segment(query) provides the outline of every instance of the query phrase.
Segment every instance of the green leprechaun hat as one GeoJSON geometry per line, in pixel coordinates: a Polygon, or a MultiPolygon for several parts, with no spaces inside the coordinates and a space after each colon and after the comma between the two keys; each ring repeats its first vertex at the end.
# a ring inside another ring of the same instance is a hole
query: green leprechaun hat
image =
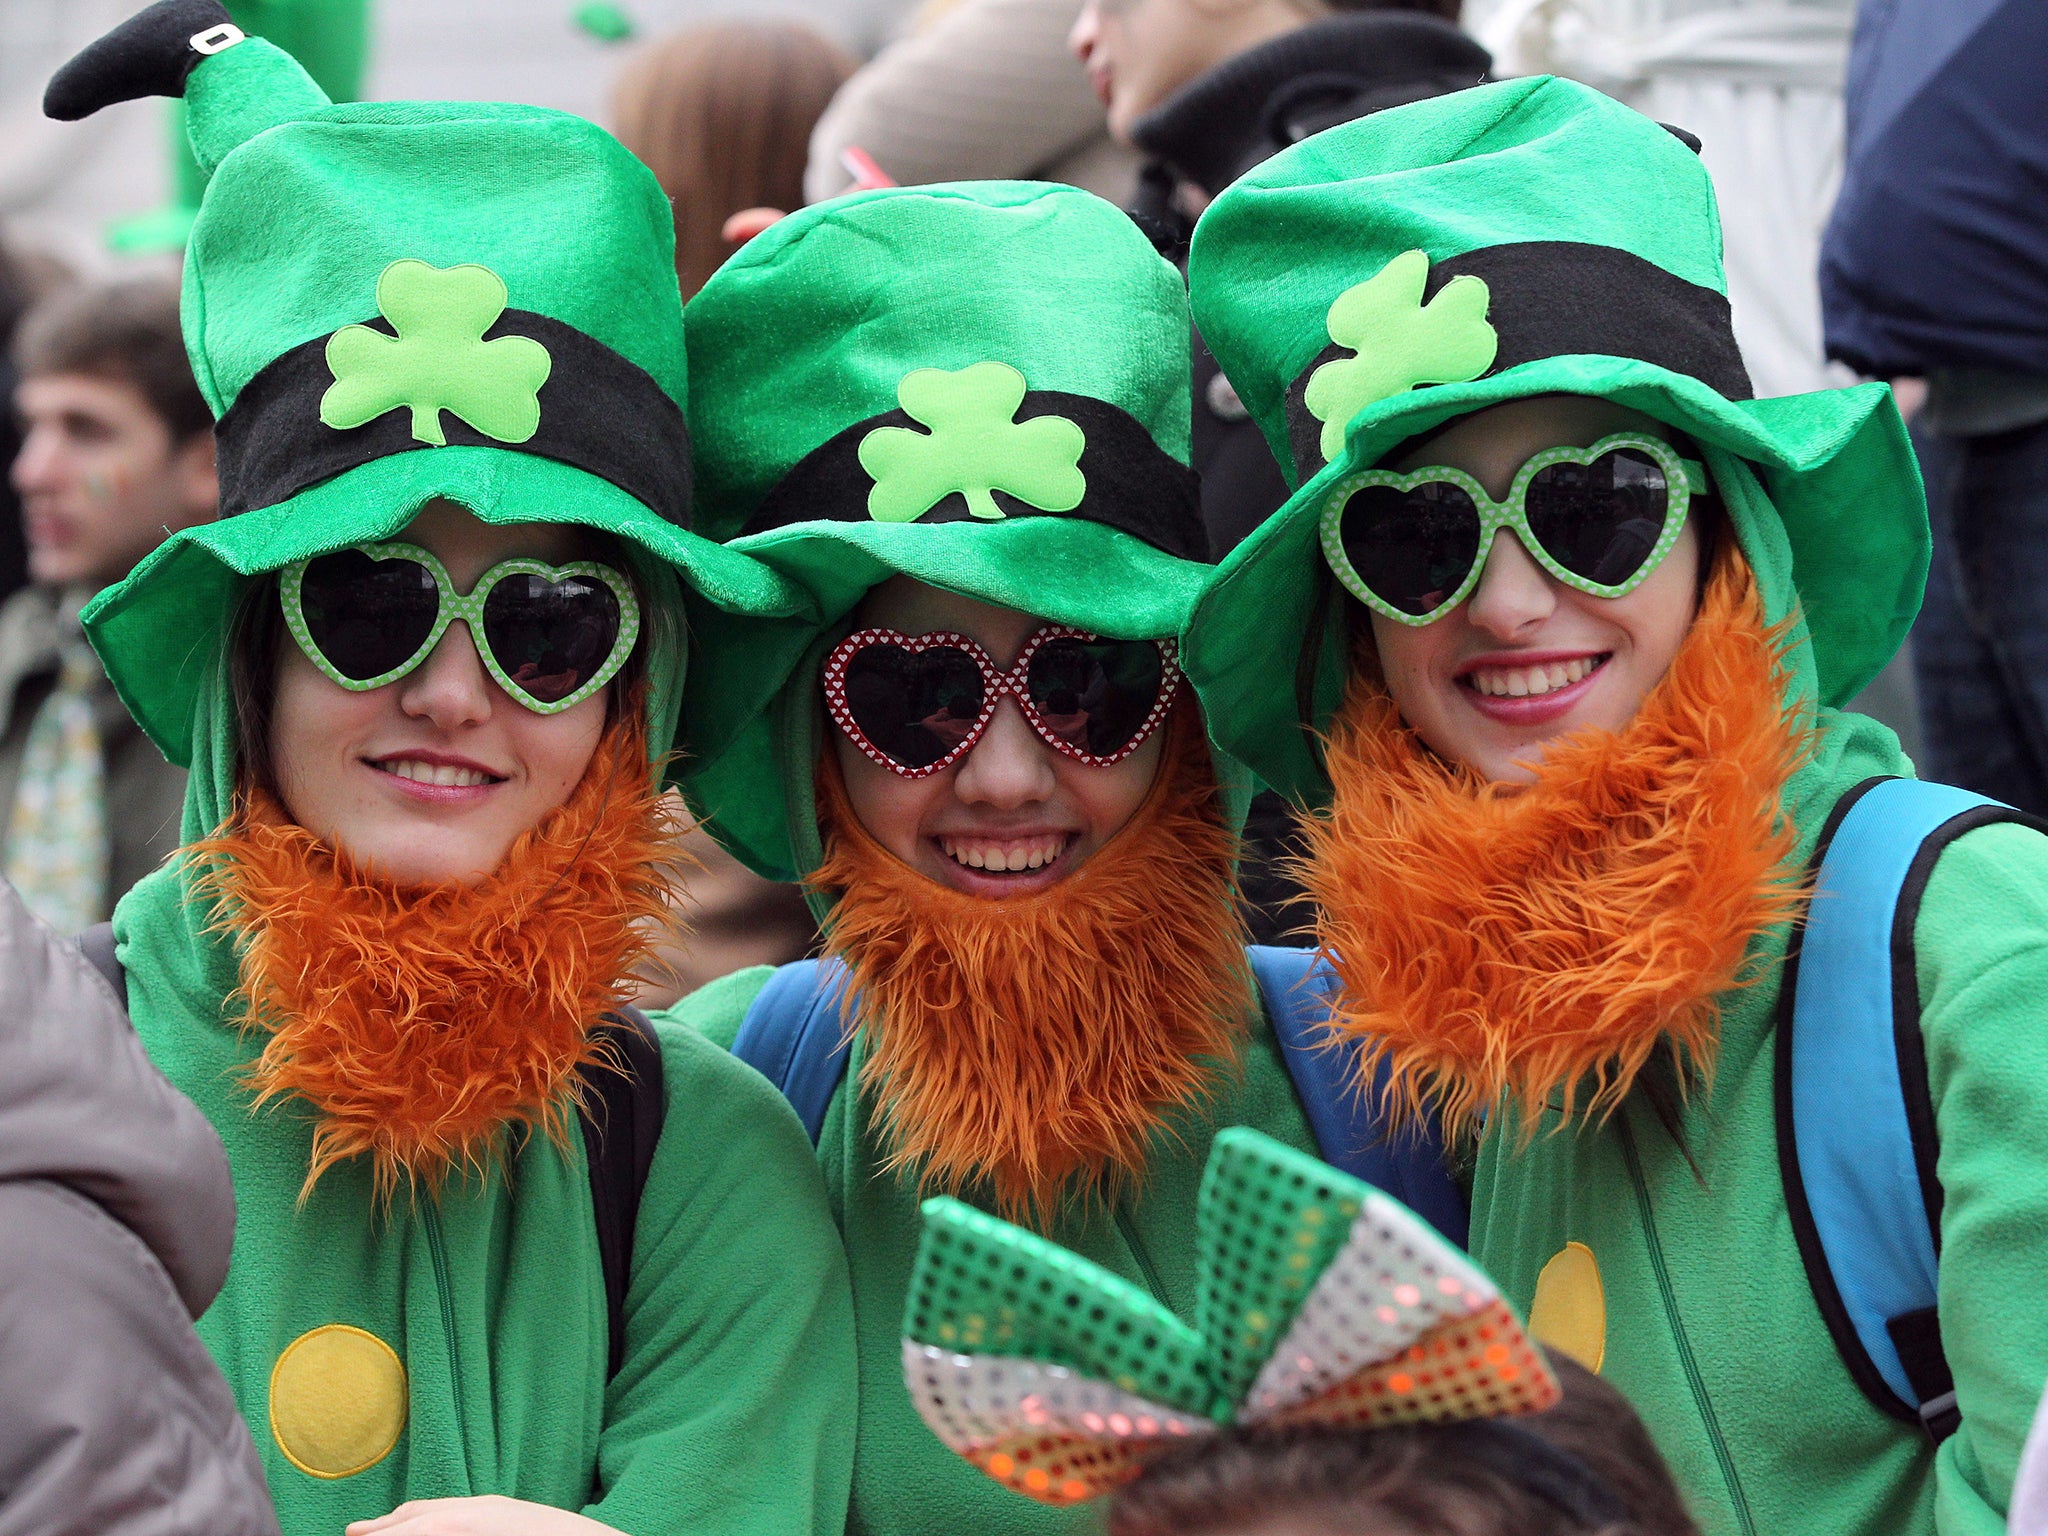
{"type": "MultiPolygon", "coordinates": [[[[1007,1488],[1044,1503],[1063,1506],[1098,1496],[1227,1425],[1360,1429],[1491,1420],[1549,1409],[1562,1396],[1557,1379],[1492,1280],[1421,1218],[1381,1191],[1250,1128],[1233,1127],[1215,1137],[1196,1202],[1196,1307],[1190,1324],[1142,1289],[1050,1241],[945,1196],[928,1200],[902,1328],[905,1383],[921,1418],[947,1446],[1007,1488]]],[[[1568,1463],[1552,1491],[1611,1520],[1621,1513],[1584,1467],[1568,1463]]]]}
{"type": "MultiPolygon", "coordinates": [[[[216,0],[163,0],[89,48],[51,81],[45,110],[66,120],[141,94],[183,95],[196,157],[212,177],[194,228],[184,271],[183,326],[198,385],[217,415],[222,520],[176,534],[86,611],[88,629],[125,704],[171,759],[190,762],[198,708],[218,693],[224,628],[246,578],[314,554],[396,534],[430,498],[450,498],[488,522],[569,521],[618,536],[668,606],[680,601],[692,641],[712,650],[722,622],[741,622],[755,649],[806,637],[804,594],[749,559],[691,531],[691,459],[682,403],[686,381],[670,207],[651,174],[599,127],[571,115],[522,105],[403,102],[332,105],[288,54],[240,32],[216,0]]],[[[657,750],[675,724],[678,667],[651,702],[657,750]]],[[[692,725],[716,735],[722,697],[692,698],[692,725]]]]}
{"type": "Polygon", "coordinates": [[[1696,438],[1774,617],[1798,607],[1811,640],[1817,701],[1836,705],[1856,693],[1896,651],[1917,609],[1927,562],[1926,514],[1915,461],[1886,385],[1755,400],[1729,323],[1713,185],[1693,149],[1675,133],[1588,87],[1542,76],[1482,86],[1376,114],[1307,139],[1263,164],[1220,195],[1200,220],[1189,257],[1192,303],[1202,334],[1299,490],[1221,563],[1184,640],[1183,661],[1208,710],[1214,738],[1282,792],[1310,804],[1328,793],[1314,742],[1339,700],[1346,663],[1342,603],[1328,600],[1316,533],[1324,502],[1344,478],[1448,419],[1507,400],[1553,392],[1609,397],[1696,438]],[[1304,701],[1296,684],[1305,651],[1318,657],[1304,701]]]}
{"type": "Polygon", "coordinates": [[[1179,277],[1117,208],[1074,187],[987,182],[859,192],[784,218],[727,262],[688,305],[684,324],[693,364],[689,402],[702,527],[809,590],[824,625],[805,666],[784,677],[757,666],[754,684],[779,702],[719,760],[691,764],[684,785],[721,839],[761,872],[789,879],[819,858],[810,791],[820,712],[815,663],[869,588],[896,574],[1122,640],[1177,635],[1210,570],[1189,452],[1189,328],[1179,277]]]}

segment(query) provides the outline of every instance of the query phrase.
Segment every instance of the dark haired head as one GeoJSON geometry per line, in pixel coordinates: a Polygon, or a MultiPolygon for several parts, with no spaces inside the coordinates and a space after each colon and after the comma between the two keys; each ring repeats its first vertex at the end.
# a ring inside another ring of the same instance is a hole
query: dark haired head
{"type": "Polygon", "coordinates": [[[33,306],[22,320],[14,340],[15,363],[23,379],[74,374],[126,385],[136,390],[164,423],[173,441],[180,444],[213,427],[213,417],[195,382],[182,336],[177,285],[167,279],[140,279],[102,286],[64,288],[33,306]]]}
{"type": "Polygon", "coordinates": [[[1545,1413],[1514,1420],[1367,1430],[1303,1427],[1274,1430],[1241,1429],[1187,1448],[1113,1495],[1107,1525],[1114,1536],[1698,1536],[1674,1483],[1638,1416],[1616,1388],[1557,1352],[1546,1353],[1564,1388],[1563,1401],[1545,1413]]]}

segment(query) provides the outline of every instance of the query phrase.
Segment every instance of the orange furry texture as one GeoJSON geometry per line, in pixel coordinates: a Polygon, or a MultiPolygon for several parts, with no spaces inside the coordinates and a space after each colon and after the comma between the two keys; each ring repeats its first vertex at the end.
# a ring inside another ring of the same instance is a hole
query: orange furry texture
{"type": "Polygon", "coordinates": [[[495,874],[478,883],[404,888],[379,880],[288,819],[276,800],[259,791],[246,794],[221,834],[194,847],[197,897],[215,902],[221,927],[238,940],[243,1023],[270,1036],[245,1078],[258,1103],[301,1100],[316,1114],[305,1193],[339,1161],[368,1157],[378,1199],[405,1185],[438,1189],[453,1171],[480,1171],[498,1154],[505,1129],[524,1125],[564,1143],[577,1100],[577,1068],[600,1055],[591,1027],[624,999],[623,981],[645,955],[647,935],[665,914],[676,836],[648,768],[638,709],[628,708],[607,732],[571,799],[518,839],[495,874]]]}
{"type": "Polygon", "coordinates": [[[1711,1073],[1724,992],[1759,978],[1746,959],[1751,941],[1799,913],[1804,894],[1790,860],[1797,833],[1780,809],[1782,789],[1809,749],[1781,664],[1786,632],[1769,628],[1748,565],[1729,547],[1715,567],[1693,626],[1672,665],[1624,732],[1584,731],[1549,744],[1534,785],[1495,785],[1432,754],[1403,723],[1370,664],[1356,673],[1326,749],[1334,796],[1327,812],[1305,820],[1304,883],[1324,914],[1318,937],[1343,983],[1333,1035],[1360,1042],[1360,1082],[1389,1061],[1388,1111],[1465,1132],[1497,1102],[1514,1105],[1531,1131],[1545,1106],[1596,1117],[1612,1112],[1660,1049],[1681,1068],[1711,1073]]]}
{"type": "Polygon", "coordinates": [[[1148,1138],[1176,1111],[1204,1099],[1220,1073],[1234,1069],[1247,1027],[1251,993],[1233,887],[1234,838],[1224,824],[1215,777],[1195,715],[1176,710],[1161,771],[1133,820],[1074,873],[1038,895],[994,901],[955,892],[912,870],[876,843],[851,813],[833,752],[822,757],[817,781],[828,856],[810,883],[837,897],[825,945],[851,967],[868,1051],[860,1084],[878,1102],[892,1170],[916,1169],[922,1190],[956,1193],[982,1186],[1009,1219],[1046,1221],[1068,1197],[1104,1194],[1143,1173],[1148,1138]]]}

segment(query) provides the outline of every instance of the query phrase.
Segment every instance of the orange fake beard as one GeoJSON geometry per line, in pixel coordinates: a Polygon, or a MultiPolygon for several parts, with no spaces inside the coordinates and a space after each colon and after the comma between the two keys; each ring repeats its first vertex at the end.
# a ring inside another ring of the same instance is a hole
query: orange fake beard
{"type": "Polygon", "coordinates": [[[914,1170],[922,1192],[984,1190],[1010,1219],[1046,1221],[1069,1196],[1106,1194],[1143,1173],[1148,1140],[1174,1113],[1202,1100],[1222,1073],[1234,1069],[1248,1020],[1250,992],[1232,886],[1234,847],[1199,724],[1188,710],[1177,710],[1154,787],[1132,821],[1073,874],[1037,894],[1004,901],[960,894],[912,870],[874,841],[850,810],[833,752],[822,758],[817,782],[827,855],[810,884],[836,897],[825,946],[850,966],[857,1000],[854,1020],[869,1046],[859,1085],[878,1105],[890,1171],[914,1170]]]}
{"type": "Polygon", "coordinates": [[[437,1189],[452,1171],[480,1169],[499,1153],[503,1131],[524,1125],[563,1144],[579,1095],[578,1069],[603,1055],[592,1026],[623,1002],[622,984],[646,953],[648,933],[663,920],[677,852],[670,820],[649,773],[638,709],[628,705],[607,731],[571,799],[516,841],[497,871],[478,883],[402,887],[378,878],[291,821],[271,795],[247,792],[223,832],[193,848],[199,897],[216,901],[222,928],[238,940],[243,1023],[270,1037],[244,1079],[257,1101],[301,1100],[315,1116],[306,1193],[334,1163],[365,1155],[379,1201],[404,1184],[437,1189]]]}
{"type": "Polygon", "coordinates": [[[1623,1101],[1647,1063],[1667,1051],[1680,1080],[1712,1070],[1723,993],[1757,978],[1747,958],[1752,940],[1797,914],[1804,898],[1790,860],[1796,832],[1780,811],[1781,791],[1806,752],[1807,737],[1786,705],[1782,634],[1767,627],[1751,571],[1730,545],[1710,578],[1695,622],[1670,668],[1623,732],[1586,730],[1547,744],[1536,783],[1498,786],[1434,755],[1401,720],[1370,663],[1354,677],[1326,748],[1334,795],[1329,811],[1305,820],[1304,882],[1324,915],[1317,935],[1343,983],[1332,1031],[1361,1045],[1360,1082],[1389,1062],[1388,1105],[1398,1114],[1466,1131],[1496,1102],[1515,1105],[1529,1129],[1545,1107],[1603,1116],[1623,1101]]]}

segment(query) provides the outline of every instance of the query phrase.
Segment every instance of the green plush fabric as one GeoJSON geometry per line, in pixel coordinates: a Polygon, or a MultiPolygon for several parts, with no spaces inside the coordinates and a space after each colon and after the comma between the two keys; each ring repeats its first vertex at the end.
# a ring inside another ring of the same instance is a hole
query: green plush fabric
{"type": "MultiPolygon", "coordinates": [[[[218,665],[222,621],[247,575],[301,556],[391,535],[431,496],[447,496],[489,520],[573,520],[603,528],[684,573],[677,623],[704,644],[743,643],[757,660],[788,665],[807,637],[807,596],[757,563],[666,520],[625,490],[590,471],[510,446],[527,427],[519,395],[548,379],[525,338],[445,337],[423,372],[394,372],[397,350],[417,369],[419,346],[364,328],[390,300],[416,324],[430,323],[421,290],[474,289],[460,303],[471,326],[504,288],[503,304],[563,323],[617,354],[681,408],[687,389],[670,208],[654,177],[601,128],[565,113],[513,104],[404,102],[331,105],[288,55],[254,38],[200,62],[187,83],[186,108],[196,150],[213,175],[190,242],[184,276],[184,326],[197,382],[216,415],[227,413],[260,370],[294,348],[336,337],[344,367],[330,394],[339,421],[371,421],[379,384],[387,411],[419,405],[414,422],[481,407],[478,431],[501,433],[509,446],[418,447],[361,463],[276,503],[178,534],[88,610],[85,623],[123,699],[173,762],[190,760],[198,698],[218,665]],[[493,358],[481,376],[443,378],[450,358],[493,358]],[[502,368],[505,357],[524,358],[516,379],[502,368]]],[[[724,694],[716,671],[699,679],[683,745],[712,752],[758,696],[724,694]]],[[[575,385],[556,368],[553,389],[575,385]]]]}
{"type": "MultiPolygon", "coordinates": [[[[1427,336],[1428,316],[1476,291],[1458,277],[1419,307],[1411,251],[1436,266],[1545,241],[1582,252],[1589,269],[1631,265],[1710,311],[1723,302],[1719,226],[1709,178],[1695,155],[1656,123],[1575,82],[1538,78],[1501,82],[1378,113],[1305,140],[1243,177],[1213,203],[1197,227],[1189,262],[1192,304],[1203,335],[1299,491],[1223,560],[1184,639],[1184,660],[1209,709],[1216,738],[1283,794],[1314,804],[1328,793],[1312,733],[1325,727],[1341,686],[1342,646],[1324,645],[1308,720],[1297,702],[1303,640],[1326,578],[1316,545],[1316,525],[1330,485],[1449,418],[1504,401],[1553,391],[1608,397],[1685,431],[1699,442],[1718,483],[1746,465],[1760,477],[1796,560],[1800,605],[1816,651],[1819,699],[1835,705],[1855,694],[1895,651],[1917,610],[1928,555],[1924,497],[1903,425],[1883,384],[1765,400],[1733,398],[1676,365],[1687,360],[1711,372],[1713,335],[1657,334],[1654,317],[1617,313],[1612,334],[1669,348],[1666,362],[1586,350],[1514,362],[1474,377],[1478,342],[1427,336]],[[1378,373],[1324,387],[1328,395],[1370,400],[1348,420],[1329,398],[1322,440],[1344,445],[1331,462],[1301,476],[1290,436],[1288,393],[1333,343],[1356,353],[1347,366],[1378,373]],[[1377,305],[1356,296],[1377,280],[1388,290],[1377,305]]],[[[1487,280],[1488,313],[1498,326],[1542,327],[1545,294],[1514,291],[1508,272],[1487,280]]],[[[1560,299],[1577,334],[1599,333],[1608,288],[1560,299]]]]}
{"type": "Polygon", "coordinates": [[[261,1046],[232,1024],[233,954],[204,930],[205,910],[187,901],[176,862],[146,878],[119,906],[115,928],[136,1025],[157,1066],[210,1117],[228,1149],[239,1209],[229,1280],[198,1326],[252,1427],[285,1536],[327,1536],[414,1499],[497,1493],[582,1512],[635,1536],[686,1530],[750,1536],[836,1536],[843,1522],[853,1439],[853,1353],[846,1278],[811,1149],[789,1108],[759,1076],[686,1029],[660,1027],[669,1112],[638,1216],[622,1370],[608,1385],[606,1304],[582,1141],[527,1140],[486,1176],[377,1214],[362,1165],[335,1168],[299,1203],[311,1143],[308,1118],[290,1107],[253,1113],[237,1079],[261,1046]],[[271,1427],[271,1376],[282,1350],[310,1329],[338,1323],[364,1329],[392,1347],[405,1367],[409,1417],[391,1454],[352,1477],[314,1477],[286,1458],[271,1427]]]}
{"type": "MultiPolygon", "coordinates": [[[[668,1112],[638,1213],[620,1372],[608,1381],[609,1324],[583,1142],[508,1137],[502,1159],[445,1189],[377,1204],[362,1165],[335,1167],[302,1203],[312,1127],[302,1105],[253,1110],[241,1079],[263,1042],[236,1027],[237,952],[176,858],[134,888],[114,917],[132,1017],[153,1058],[220,1131],[235,1178],[240,1214],[229,1280],[199,1326],[253,1428],[286,1536],[326,1536],[413,1499],[495,1493],[576,1510],[636,1536],[684,1530],[757,1536],[831,1536],[843,1527],[852,1452],[855,1359],[845,1266],[811,1148],[785,1103],[758,1077],[686,1030],[661,1029],[668,1112]],[[373,1334],[403,1366],[404,1424],[389,1452],[355,1467],[285,1452],[309,1422],[339,1437],[370,1395],[348,1374],[297,1384],[279,1367],[293,1341],[336,1325],[373,1334]]],[[[198,64],[187,101],[201,160],[216,168],[186,266],[186,336],[209,403],[223,413],[279,354],[329,338],[341,419],[471,426],[517,437],[555,360],[529,339],[485,336],[507,302],[600,342],[654,379],[678,413],[685,384],[669,210],[650,174],[593,125],[533,108],[416,103],[328,109],[285,55],[251,40],[198,64]]],[[[809,601],[772,571],[675,526],[611,480],[558,459],[492,445],[417,446],[404,443],[280,500],[174,536],[93,605],[86,622],[126,702],[167,753],[190,764],[183,827],[188,842],[220,826],[239,781],[225,639],[251,580],[317,552],[396,534],[434,496],[453,499],[487,522],[562,521],[617,536],[643,592],[648,750],[659,761],[677,740],[678,720],[718,722],[723,681],[723,652],[769,657],[810,643],[809,601]],[[686,670],[710,678],[699,706],[683,709],[686,670]]],[[[263,417],[286,441],[334,427],[263,417]]]]}
{"type": "MultiPolygon", "coordinates": [[[[946,1448],[917,1415],[904,1384],[901,1352],[906,1301],[923,1227],[915,1183],[883,1168],[885,1154],[871,1100],[852,1090],[866,1053],[858,1038],[850,1054],[848,1072],[823,1121],[818,1151],[831,1204],[847,1243],[860,1357],[860,1410],[849,1532],[867,1536],[907,1536],[938,1531],[972,1531],[989,1536],[1076,1536],[1101,1529],[1100,1507],[1051,1508],[1011,1493],[946,1448]]],[[[1183,1117],[1154,1138],[1144,1184],[1109,1207],[1069,1208],[1043,1235],[1136,1286],[1192,1326],[1197,1318],[1197,1194],[1212,1142],[1221,1129],[1249,1125],[1310,1156],[1316,1147],[1276,1043],[1263,1019],[1247,1049],[1242,1074],[1222,1086],[1204,1111],[1183,1117]]],[[[700,1030],[721,1046],[729,1046],[752,999],[773,973],[763,966],[728,977],[683,1000],[665,1018],[700,1030]]]]}
{"type": "MultiPolygon", "coordinates": [[[[684,790],[718,840],[764,876],[793,880],[819,862],[810,779],[823,724],[817,666],[867,591],[895,574],[1117,638],[1177,636],[1211,568],[1091,516],[1080,481],[1088,435],[1069,409],[1017,415],[1028,391],[1115,412],[1166,468],[1186,472],[1189,423],[1188,317],[1180,279],[1121,212],[1087,192],[1033,183],[989,182],[857,193],[800,211],[751,242],[712,278],[684,311],[691,362],[689,420],[697,457],[700,526],[805,592],[818,616],[801,657],[763,647],[731,657],[735,678],[691,689],[727,701],[747,690],[764,705],[735,730],[743,704],[691,739],[700,751],[681,771],[684,790]],[[744,533],[763,504],[803,463],[847,432],[859,436],[848,480],[823,486],[815,515],[744,533]],[[935,505],[964,496],[968,516],[933,517],[935,505]],[[1005,513],[994,494],[1014,497],[1035,515],[1005,513]]],[[[1204,548],[1198,508],[1190,496],[1168,530],[1204,548]]]]}
{"type": "Polygon", "coordinates": [[[787,470],[850,423],[893,410],[904,375],[924,366],[956,372],[987,361],[1006,362],[1024,374],[1031,388],[1080,394],[1112,402],[1135,418],[1169,456],[1187,463],[1190,426],[1187,379],[1168,365],[1187,358],[1188,337],[1170,342],[1171,324],[1186,317],[1184,293],[1174,271],[1109,203],[1073,188],[999,180],[859,192],[799,211],[746,244],[689,303],[684,316],[693,370],[690,416],[699,462],[700,526],[714,537],[730,538],[787,470]]]}

